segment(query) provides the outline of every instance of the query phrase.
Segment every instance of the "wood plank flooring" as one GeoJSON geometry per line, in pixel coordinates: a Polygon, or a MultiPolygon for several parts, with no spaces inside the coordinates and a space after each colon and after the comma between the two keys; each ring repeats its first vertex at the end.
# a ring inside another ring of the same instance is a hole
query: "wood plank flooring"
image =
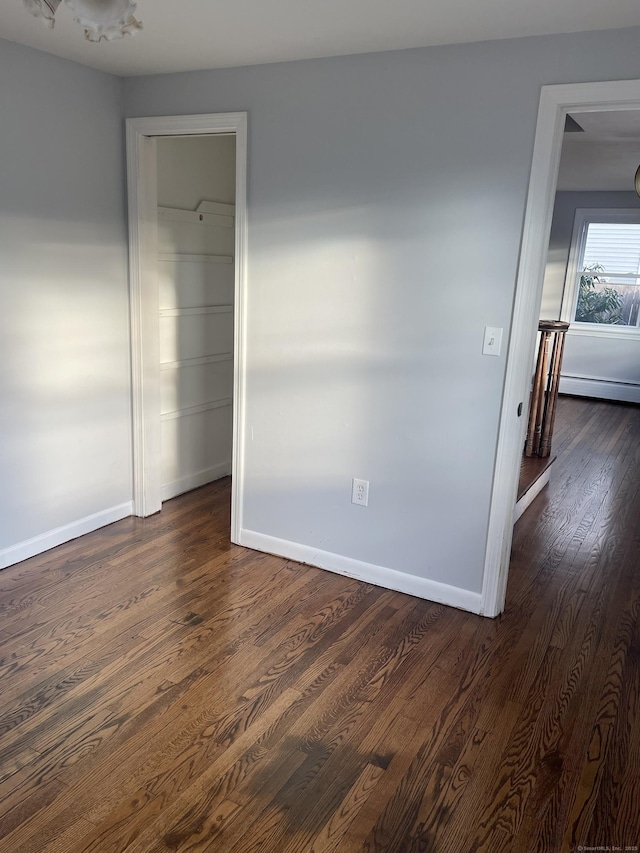
{"type": "Polygon", "coordinates": [[[561,397],[554,444],[558,457],[551,482],[516,525],[506,612],[493,621],[228,544],[229,484],[224,480],[167,503],[162,513],[147,520],[129,518],[0,573],[0,852],[11,853],[152,853],[210,851],[253,853],[396,851],[552,853],[591,848],[636,850],[640,836],[640,408],[561,397]]]}

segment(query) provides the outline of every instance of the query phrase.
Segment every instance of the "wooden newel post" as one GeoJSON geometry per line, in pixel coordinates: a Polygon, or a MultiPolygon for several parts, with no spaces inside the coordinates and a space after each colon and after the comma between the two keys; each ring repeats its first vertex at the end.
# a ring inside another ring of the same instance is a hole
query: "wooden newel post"
{"type": "Polygon", "coordinates": [[[570,323],[559,321],[541,320],[538,328],[541,333],[532,392],[525,451],[525,455],[529,457],[533,456],[546,457],[550,455],[564,345],[566,332],[570,323]]]}

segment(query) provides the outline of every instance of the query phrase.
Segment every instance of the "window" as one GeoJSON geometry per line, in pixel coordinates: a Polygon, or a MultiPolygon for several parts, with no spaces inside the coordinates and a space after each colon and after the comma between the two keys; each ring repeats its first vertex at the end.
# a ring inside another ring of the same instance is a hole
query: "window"
{"type": "Polygon", "coordinates": [[[640,335],[640,210],[582,210],[577,210],[564,294],[562,318],[573,324],[579,324],[581,331],[589,331],[623,337],[640,335]]]}

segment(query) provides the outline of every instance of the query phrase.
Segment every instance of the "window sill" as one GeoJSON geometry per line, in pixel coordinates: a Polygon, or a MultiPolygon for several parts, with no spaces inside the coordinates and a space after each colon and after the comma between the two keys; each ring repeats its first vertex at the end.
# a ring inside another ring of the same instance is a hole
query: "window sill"
{"type": "Polygon", "coordinates": [[[640,340],[640,328],[636,327],[619,327],[614,325],[610,325],[572,322],[567,334],[575,336],[597,337],[624,340],[640,340]]]}

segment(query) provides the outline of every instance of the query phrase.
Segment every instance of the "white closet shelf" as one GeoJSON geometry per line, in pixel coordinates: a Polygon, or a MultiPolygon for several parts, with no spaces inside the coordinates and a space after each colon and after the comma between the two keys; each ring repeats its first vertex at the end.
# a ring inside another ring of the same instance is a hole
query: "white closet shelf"
{"type": "Polygon", "coordinates": [[[224,314],[233,312],[233,305],[217,305],[215,306],[204,306],[188,308],[180,308],[160,309],[159,313],[160,317],[172,317],[189,316],[209,314],[224,314]]]}
{"type": "Polygon", "coordinates": [[[231,204],[205,200],[202,200],[196,209],[198,213],[209,213],[220,214],[230,216],[235,216],[235,205],[231,204]]]}
{"type": "Polygon", "coordinates": [[[164,371],[184,368],[213,363],[229,361],[233,360],[233,353],[228,352],[219,354],[205,356],[196,358],[186,359],[170,362],[161,362],[160,369],[164,371]]]}
{"type": "Polygon", "coordinates": [[[184,262],[197,263],[234,264],[233,256],[208,254],[167,253],[159,253],[158,260],[161,262],[186,263],[184,262]]]}
{"type": "Polygon", "coordinates": [[[167,207],[158,207],[158,214],[159,220],[177,222],[230,229],[234,228],[234,216],[224,215],[217,213],[198,211],[192,211],[167,207]]]}
{"type": "Polygon", "coordinates": [[[161,419],[163,421],[172,420],[217,409],[231,406],[233,402],[232,398],[225,398],[195,406],[163,413],[162,412],[161,419]]]}

